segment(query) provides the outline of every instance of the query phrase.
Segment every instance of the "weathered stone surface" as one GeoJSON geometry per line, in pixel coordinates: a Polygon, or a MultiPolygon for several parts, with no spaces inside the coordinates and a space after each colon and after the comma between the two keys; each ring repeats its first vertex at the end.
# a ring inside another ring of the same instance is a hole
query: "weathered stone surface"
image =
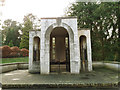
{"type": "Polygon", "coordinates": [[[34,73],[34,68],[36,72],[36,69],[34,67],[35,64],[33,62],[33,39],[36,35],[37,36],[40,38],[40,62],[38,68],[39,66],[39,69],[37,68],[38,71],[40,71],[41,74],[49,74],[50,72],[50,35],[53,29],[58,27],[62,27],[67,30],[67,31],[69,35],[70,54],[70,72],[74,74],[79,74],[80,72],[80,68],[81,70],[80,65],[81,65],[80,62],[81,62],[80,57],[80,47],[79,38],[81,35],[85,35],[87,39],[87,50],[88,66],[88,71],[92,71],[92,65],[91,50],[91,46],[90,31],[88,30],[79,30],[78,32],[77,25],[77,18],[75,17],[69,17],[71,18],[65,17],[60,17],[58,18],[42,18],[41,21],[41,31],[30,31],[29,38],[29,71],[33,71],[34,73]]]}
{"type": "Polygon", "coordinates": [[[17,70],[5,73],[3,73],[1,74],[2,78],[2,81],[0,81],[2,83],[2,87],[5,88],[35,88],[40,87],[38,88],[45,87],[45,88],[48,87],[53,87],[53,88],[55,87],[60,88],[65,87],[63,88],[68,87],[66,88],[71,87],[75,87],[73,88],[82,87],[92,87],[97,88],[95,87],[100,88],[98,87],[103,88],[108,88],[106,87],[111,88],[116,87],[117,89],[119,80],[118,77],[119,79],[118,74],[119,73],[108,69],[102,68],[98,68],[100,69],[94,69],[94,71],[90,72],[86,72],[79,74],[75,75],[71,74],[67,74],[67,76],[66,78],[66,74],[54,74],[46,75],[32,74],[28,73],[28,70],[17,70]]]}
{"type": "Polygon", "coordinates": [[[40,62],[34,62],[33,59],[33,41],[34,37],[39,37],[39,39],[41,35],[41,31],[30,31],[29,34],[29,72],[31,73],[35,73],[40,72],[40,62]]]}

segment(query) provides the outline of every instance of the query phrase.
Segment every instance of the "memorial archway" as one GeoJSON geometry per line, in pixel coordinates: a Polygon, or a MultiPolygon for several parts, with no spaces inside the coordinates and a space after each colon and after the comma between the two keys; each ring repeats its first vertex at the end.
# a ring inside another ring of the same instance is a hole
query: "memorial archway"
{"type": "MultiPolygon", "coordinates": [[[[44,52],[45,57],[44,55],[45,59],[45,61],[47,65],[46,66],[48,67],[45,69],[49,71],[46,72],[50,73],[50,36],[52,32],[55,28],[61,28],[65,30],[68,34],[69,38],[69,54],[70,52],[69,59],[70,57],[69,62],[69,70],[67,71],[72,72],[73,68],[74,70],[72,63],[73,65],[73,58],[74,54],[73,56],[74,53],[71,52],[74,52],[74,44],[73,46],[74,42],[74,34],[72,29],[71,28],[71,27],[64,23],[62,23],[59,25],[55,23],[51,25],[47,28],[47,29],[45,33],[45,43],[44,41],[45,45],[46,48],[44,50],[45,54],[44,52]]],[[[41,65],[41,71],[43,67],[41,65]]]]}
{"type": "Polygon", "coordinates": [[[60,67],[59,69],[61,70],[57,70],[58,72],[60,71],[64,72],[68,71],[73,74],[79,74],[81,69],[80,64],[81,66],[80,59],[81,58],[80,56],[82,52],[80,54],[80,44],[82,44],[82,40],[79,44],[79,37],[83,35],[86,36],[86,40],[87,47],[86,45],[87,53],[85,54],[87,57],[87,62],[88,60],[87,67],[88,71],[90,71],[92,70],[92,66],[91,49],[90,31],[91,30],[78,30],[77,27],[77,17],[55,17],[51,18],[41,18],[41,30],[39,31],[33,30],[29,32],[29,71],[30,73],[35,72],[40,72],[40,74],[49,74],[51,71],[51,66],[52,62],[55,63],[60,64],[61,66],[62,62],[65,66],[63,71],[60,67]],[[59,35],[63,35],[65,37],[63,38],[58,38],[59,35]],[[40,60],[39,65],[36,65],[36,62],[40,60]],[[33,38],[36,37],[37,35],[37,38],[33,38]],[[67,43],[64,42],[66,41],[67,43]],[[58,33],[58,37],[57,35],[58,33]],[[54,42],[54,46],[53,44],[54,42]],[[37,49],[36,47],[37,45],[37,49]],[[66,46],[67,45],[69,46],[66,46]]]}

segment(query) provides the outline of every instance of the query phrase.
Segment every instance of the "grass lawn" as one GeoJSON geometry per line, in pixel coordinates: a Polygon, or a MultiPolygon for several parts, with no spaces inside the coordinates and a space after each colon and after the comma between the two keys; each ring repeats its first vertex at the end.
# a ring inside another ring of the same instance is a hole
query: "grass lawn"
{"type": "Polygon", "coordinates": [[[28,63],[28,57],[20,57],[16,58],[2,58],[2,62],[0,62],[2,64],[6,63],[10,63],[23,62],[28,63]]]}

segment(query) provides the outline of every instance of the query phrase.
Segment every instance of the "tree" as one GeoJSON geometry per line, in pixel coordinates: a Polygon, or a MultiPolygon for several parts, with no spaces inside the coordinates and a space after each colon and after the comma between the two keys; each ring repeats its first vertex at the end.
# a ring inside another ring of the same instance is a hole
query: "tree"
{"type": "Polygon", "coordinates": [[[22,29],[22,38],[21,39],[20,48],[24,48],[29,49],[29,31],[33,29],[33,25],[31,21],[30,21],[28,17],[28,21],[27,19],[24,23],[24,27],[22,29]]]}
{"type": "Polygon", "coordinates": [[[29,31],[32,30],[39,30],[40,25],[39,24],[40,20],[35,16],[31,14],[28,14],[28,15],[24,17],[24,21],[22,31],[22,36],[20,46],[20,48],[24,48],[29,49],[29,31]]]}
{"type": "Polygon", "coordinates": [[[18,46],[19,47],[20,42],[21,38],[20,40],[20,35],[19,31],[21,28],[21,26],[18,22],[10,20],[10,19],[6,20],[5,20],[3,25],[2,28],[3,29],[2,32],[2,41],[3,45],[9,45],[18,46]]]}
{"type": "Polygon", "coordinates": [[[116,17],[117,15],[117,19],[118,29],[118,48],[119,46],[118,51],[118,59],[120,62],[120,54],[119,56],[120,52],[120,0],[118,3],[117,11],[116,15],[117,13],[116,17]]]}
{"type": "Polygon", "coordinates": [[[119,58],[118,59],[119,54],[118,49],[119,48],[118,43],[118,27],[119,25],[118,20],[120,19],[116,18],[116,17],[120,16],[120,14],[116,13],[120,10],[116,9],[118,8],[117,2],[109,3],[104,3],[96,4],[95,2],[93,3],[83,3],[79,2],[74,4],[70,7],[68,13],[66,13],[70,16],[77,16],[78,20],[78,27],[81,28],[90,28],[92,36],[92,48],[93,60],[118,60],[119,58]]]}
{"type": "Polygon", "coordinates": [[[13,41],[12,40],[10,41],[8,46],[13,47],[13,41]]]}

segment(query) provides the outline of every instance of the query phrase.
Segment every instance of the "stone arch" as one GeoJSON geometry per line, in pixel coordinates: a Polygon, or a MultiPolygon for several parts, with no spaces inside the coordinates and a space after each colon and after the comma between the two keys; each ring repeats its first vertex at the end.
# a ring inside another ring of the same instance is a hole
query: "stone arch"
{"type": "Polygon", "coordinates": [[[83,36],[87,38],[87,36],[85,35],[80,35],[79,37],[83,36]]]}
{"type": "MultiPolygon", "coordinates": [[[[74,47],[74,34],[72,28],[68,25],[64,23],[62,23],[59,25],[55,23],[49,26],[47,29],[45,33],[45,46],[46,48],[45,48],[45,51],[46,52],[44,57],[49,57],[47,59],[50,60],[50,35],[52,31],[54,28],[57,28],[57,27],[62,27],[66,29],[69,35],[69,44],[70,44],[70,68],[71,68],[71,61],[73,61],[73,57],[74,56],[72,52],[74,52],[74,48],[73,47],[74,47]]],[[[50,66],[50,63],[49,63],[50,66]]],[[[49,62],[50,62],[50,61],[49,62]]],[[[71,69],[70,70],[71,70],[71,69]]],[[[49,71],[50,72],[50,71],[49,71]]],[[[70,72],[71,72],[71,71],[70,72]]]]}
{"type": "Polygon", "coordinates": [[[50,34],[54,28],[58,27],[62,27],[66,29],[68,33],[68,34],[72,36],[71,38],[74,40],[74,34],[72,28],[68,25],[64,23],[61,23],[61,25],[59,25],[55,23],[51,25],[47,28],[47,29],[45,33],[45,38],[49,39],[50,34]]]}

